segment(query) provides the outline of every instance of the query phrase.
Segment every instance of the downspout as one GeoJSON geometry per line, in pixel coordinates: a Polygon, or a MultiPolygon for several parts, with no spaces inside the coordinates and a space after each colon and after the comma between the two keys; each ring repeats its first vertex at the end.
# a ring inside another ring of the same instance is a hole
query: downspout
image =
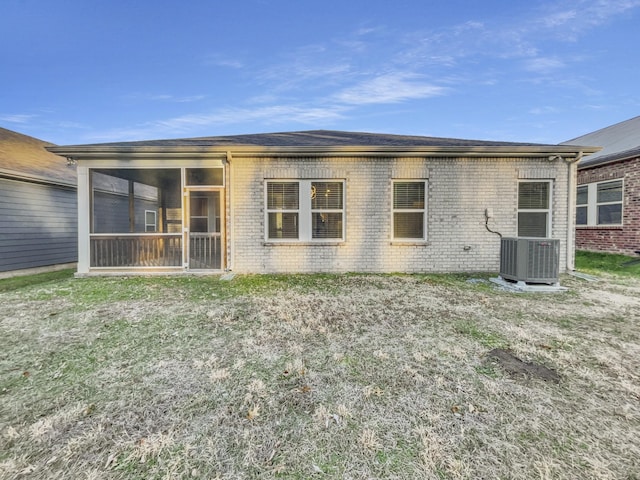
{"type": "Polygon", "coordinates": [[[583,156],[583,152],[579,151],[574,158],[565,159],[568,165],[567,186],[568,195],[567,210],[567,240],[566,267],[567,271],[575,271],[575,233],[576,229],[575,224],[576,196],[577,172],[577,165],[583,156]]]}
{"type": "Polygon", "coordinates": [[[226,271],[233,271],[234,266],[235,246],[234,239],[235,241],[235,208],[233,200],[232,202],[231,189],[231,175],[232,155],[231,151],[226,151],[226,166],[225,170],[226,174],[225,186],[226,196],[226,204],[228,207],[229,215],[226,223],[227,227],[227,250],[228,254],[226,271]]]}

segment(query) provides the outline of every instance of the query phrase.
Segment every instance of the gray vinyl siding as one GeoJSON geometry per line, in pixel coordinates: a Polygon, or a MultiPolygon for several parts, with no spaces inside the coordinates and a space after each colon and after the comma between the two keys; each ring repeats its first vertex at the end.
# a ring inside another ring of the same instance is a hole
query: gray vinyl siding
{"type": "Polygon", "coordinates": [[[77,200],[76,189],[5,179],[0,179],[0,271],[6,271],[45,266],[77,261],[77,200]]]}
{"type": "MultiPolygon", "coordinates": [[[[94,222],[93,233],[126,233],[130,232],[129,216],[129,200],[128,196],[102,192],[94,192],[94,222]]],[[[145,210],[149,210],[158,211],[158,207],[157,202],[136,197],[134,203],[135,229],[135,233],[145,233],[145,210]]]]}

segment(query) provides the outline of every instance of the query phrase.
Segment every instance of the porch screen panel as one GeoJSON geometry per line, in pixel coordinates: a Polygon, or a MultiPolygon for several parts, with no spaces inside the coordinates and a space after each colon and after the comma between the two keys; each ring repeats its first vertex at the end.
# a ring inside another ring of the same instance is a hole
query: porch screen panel
{"type": "Polygon", "coordinates": [[[92,191],[91,196],[90,267],[149,267],[180,266],[182,262],[182,217],[181,170],[176,168],[168,169],[120,168],[106,169],[90,169],[92,191]]]}

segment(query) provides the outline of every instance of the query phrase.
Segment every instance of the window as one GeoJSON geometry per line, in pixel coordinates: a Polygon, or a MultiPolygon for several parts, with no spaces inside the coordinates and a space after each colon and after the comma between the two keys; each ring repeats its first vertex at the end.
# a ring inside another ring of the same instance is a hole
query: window
{"type": "Polygon", "coordinates": [[[298,180],[294,181],[266,181],[266,239],[271,240],[285,240],[302,241],[327,240],[332,241],[344,239],[344,182],[332,180],[298,180]]]}
{"type": "Polygon", "coordinates": [[[551,183],[548,181],[525,181],[518,184],[518,237],[548,237],[550,230],[550,201],[551,183]]]}
{"type": "Polygon", "coordinates": [[[298,226],[299,224],[299,186],[298,182],[267,182],[267,197],[268,233],[267,237],[270,239],[299,239],[299,234],[298,226]]]}
{"type": "Polygon", "coordinates": [[[157,212],[154,210],[145,210],[145,232],[156,232],[157,228],[157,212]]]}
{"type": "Polygon", "coordinates": [[[403,240],[422,240],[426,239],[425,205],[426,181],[393,181],[393,238],[403,240]]]}
{"type": "Polygon", "coordinates": [[[587,225],[588,217],[588,187],[585,185],[578,187],[577,191],[576,208],[576,225],[587,225]]]}
{"type": "Polygon", "coordinates": [[[576,224],[579,226],[618,226],[622,224],[623,182],[620,178],[619,180],[592,183],[578,186],[577,190],[576,213],[576,224]]]}

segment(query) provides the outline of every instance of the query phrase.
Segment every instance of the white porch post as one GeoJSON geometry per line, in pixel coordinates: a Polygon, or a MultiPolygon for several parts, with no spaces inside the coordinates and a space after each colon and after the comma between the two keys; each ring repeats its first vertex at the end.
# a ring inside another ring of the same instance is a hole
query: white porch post
{"type": "Polygon", "coordinates": [[[88,167],[77,165],[77,204],[78,210],[78,255],[77,274],[88,274],[90,265],[90,196],[91,194],[88,167]]]}

